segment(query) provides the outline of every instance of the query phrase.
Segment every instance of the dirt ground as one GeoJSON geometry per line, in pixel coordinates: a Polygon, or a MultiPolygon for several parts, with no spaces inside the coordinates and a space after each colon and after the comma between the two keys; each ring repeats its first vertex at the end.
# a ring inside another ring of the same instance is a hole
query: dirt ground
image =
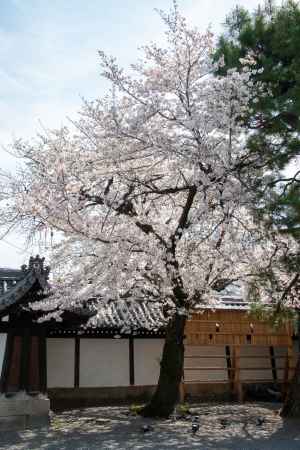
{"type": "Polygon", "coordinates": [[[191,414],[181,417],[177,415],[167,420],[159,420],[145,419],[132,415],[127,407],[111,407],[89,408],[81,410],[75,410],[52,414],[50,428],[25,430],[20,432],[10,431],[2,432],[0,438],[0,449],[11,450],[71,450],[75,449],[88,450],[92,449],[103,450],[136,450],[140,449],[151,450],[183,449],[216,450],[300,450],[300,420],[283,420],[278,414],[279,404],[263,403],[248,403],[243,405],[237,404],[193,404],[190,408],[191,414]],[[193,436],[192,423],[199,423],[199,428],[193,436]],[[150,429],[144,430],[146,424],[150,429]]]}

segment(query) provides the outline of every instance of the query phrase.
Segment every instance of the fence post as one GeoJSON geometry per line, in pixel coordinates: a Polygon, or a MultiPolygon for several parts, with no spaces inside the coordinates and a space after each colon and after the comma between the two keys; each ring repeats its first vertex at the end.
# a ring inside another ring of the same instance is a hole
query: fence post
{"type": "Polygon", "coordinates": [[[234,347],[234,356],[233,360],[234,370],[234,390],[237,397],[238,402],[243,402],[243,390],[241,381],[240,376],[240,346],[236,345],[234,347]]]}
{"type": "Polygon", "coordinates": [[[291,361],[293,357],[293,347],[290,345],[289,344],[287,348],[286,361],[284,373],[283,386],[283,396],[285,397],[287,393],[288,389],[289,382],[289,378],[291,365],[291,361]]]}
{"type": "Polygon", "coordinates": [[[182,403],[184,402],[185,396],[184,379],[182,379],[181,383],[180,381],[179,390],[179,402],[182,403]]]}

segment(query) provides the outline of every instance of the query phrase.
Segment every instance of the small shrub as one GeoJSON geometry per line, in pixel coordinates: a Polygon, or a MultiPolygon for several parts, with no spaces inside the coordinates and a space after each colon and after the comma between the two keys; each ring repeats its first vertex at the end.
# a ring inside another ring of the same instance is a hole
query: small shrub
{"type": "Polygon", "coordinates": [[[186,403],[182,403],[178,405],[177,405],[176,409],[177,413],[178,414],[183,416],[186,415],[190,414],[190,405],[186,403]]]}
{"type": "Polygon", "coordinates": [[[138,405],[134,404],[132,405],[131,405],[129,409],[131,414],[134,415],[139,415],[144,406],[145,405],[138,405]]]}

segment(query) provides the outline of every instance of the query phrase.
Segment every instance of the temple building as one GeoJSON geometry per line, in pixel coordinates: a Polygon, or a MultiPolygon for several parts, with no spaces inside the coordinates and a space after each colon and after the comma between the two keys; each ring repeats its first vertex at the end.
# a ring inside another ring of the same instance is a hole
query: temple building
{"type": "MultiPolygon", "coordinates": [[[[117,305],[113,302],[105,306],[93,321],[93,327],[85,327],[86,317],[84,310],[64,313],[62,322],[52,320],[38,323],[39,314],[28,306],[31,302],[43,300],[49,293],[49,268],[43,266],[45,261],[37,256],[19,270],[0,269],[0,420],[17,421],[20,426],[37,422],[48,415],[49,408],[58,409],[115,402],[145,400],[153,391],[158,380],[165,330],[165,318],[159,305],[154,302],[125,300],[117,305]]],[[[256,321],[249,315],[248,306],[238,292],[230,291],[223,292],[220,304],[213,310],[209,309],[193,310],[186,325],[184,373],[181,392],[182,399],[191,397],[222,398],[237,398],[242,401],[249,385],[271,385],[284,390],[292,374],[294,361],[293,348],[293,330],[291,324],[275,331],[268,324],[256,321]]]]}

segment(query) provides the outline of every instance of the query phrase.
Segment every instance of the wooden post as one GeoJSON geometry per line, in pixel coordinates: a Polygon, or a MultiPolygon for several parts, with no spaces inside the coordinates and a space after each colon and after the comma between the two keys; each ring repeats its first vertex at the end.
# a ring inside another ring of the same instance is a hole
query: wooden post
{"type": "Polygon", "coordinates": [[[20,368],[19,389],[22,391],[27,391],[29,380],[29,361],[30,355],[31,337],[30,332],[28,328],[25,328],[21,337],[21,345],[20,364],[20,368]]]}
{"type": "Polygon", "coordinates": [[[271,365],[272,369],[272,373],[273,381],[276,382],[278,377],[277,376],[276,359],[275,355],[274,346],[270,346],[269,348],[270,356],[271,365]]]}
{"type": "Polygon", "coordinates": [[[39,337],[39,362],[40,384],[40,388],[42,393],[46,393],[47,389],[47,363],[46,334],[45,329],[43,329],[40,336],[39,337]]]}
{"type": "Polygon", "coordinates": [[[19,391],[23,391],[30,393],[46,392],[46,369],[45,336],[43,337],[39,334],[31,335],[30,328],[22,330],[13,330],[9,332],[7,336],[6,347],[0,383],[0,393],[15,393],[19,391]]]}
{"type": "Polygon", "coordinates": [[[20,389],[20,385],[22,382],[22,378],[21,374],[22,370],[22,337],[21,332],[19,335],[15,334],[13,335],[12,348],[8,364],[7,378],[4,380],[5,386],[5,392],[9,393],[14,392],[18,392],[20,389]]]}
{"type": "Polygon", "coordinates": [[[286,362],[285,367],[283,383],[283,396],[285,397],[287,393],[289,384],[290,372],[291,365],[291,361],[293,357],[293,349],[292,345],[288,345],[287,350],[286,362]]]}
{"type": "Polygon", "coordinates": [[[240,346],[235,345],[234,350],[234,390],[237,397],[238,402],[243,402],[243,390],[241,381],[240,376],[240,346]]]}
{"type": "Polygon", "coordinates": [[[74,368],[74,387],[77,388],[79,387],[80,379],[80,338],[81,337],[77,336],[75,338],[75,349],[74,368]]]}
{"type": "Polygon", "coordinates": [[[231,384],[232,380],[232,376],[233,376],[232,370],[232,366],[231,355],[230,346],[228,345],[225,346],[226,362],[228,375],[228,379],[231,384]]]}
{"type": "Polygon", "coordinates": [[[129,379],[130,385],[134,385],[135,383],[135,373],[134,354],[134,339],[131,335],[129,338],[129,379]]]}
{"type": "Polygon", "coordinates": [[[185,399],[185,392],[184,381],[183,378],[179,386],[179,403],[183,403],[185,399]]]}

